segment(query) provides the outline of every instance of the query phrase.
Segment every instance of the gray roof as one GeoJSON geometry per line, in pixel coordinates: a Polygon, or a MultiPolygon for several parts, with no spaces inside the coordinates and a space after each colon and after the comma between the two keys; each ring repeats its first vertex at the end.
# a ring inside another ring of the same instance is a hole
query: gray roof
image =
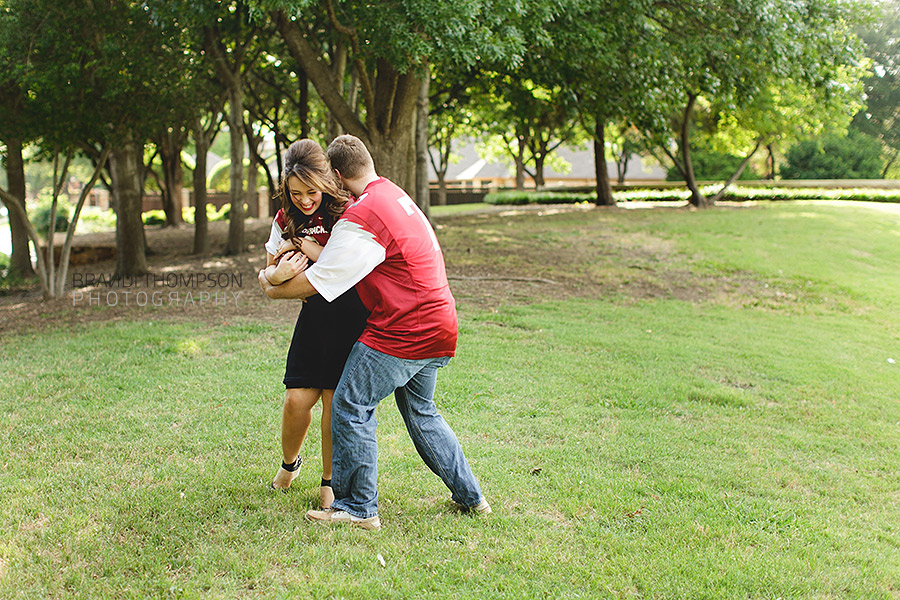
{"type": "MultiPolygon", "coordinates": [[[[515,176],[513,167],[500,160],[488,160],[482,157],[482,145],[474,140],[462,140],[453,146],[452,153],[461,159],[451,164],[447,172],[447,180],[465,180],[479,178],[511,178],[515,176]]],[[[544,175],[545,179],[593,179],[595,175],[594,168],[594,154],[592,144],[587,143],[581,146],[562,146],[553,153],[558,157],[566,161],[571,167],[568,173],[560,173],[549,164],[545,164],[544,175]]],[[[633,155],[628,164],[626,179],[665,179],[665,170],[655,164],[645,164],[645,160],[639,155],[633,155]]],[[[607,171],[613,180],[617,175],[615,163],[607,160],[607,171]]],[[[429,162],[429,175],[432,180],[436,179],[435,173],[429,162]]]]}

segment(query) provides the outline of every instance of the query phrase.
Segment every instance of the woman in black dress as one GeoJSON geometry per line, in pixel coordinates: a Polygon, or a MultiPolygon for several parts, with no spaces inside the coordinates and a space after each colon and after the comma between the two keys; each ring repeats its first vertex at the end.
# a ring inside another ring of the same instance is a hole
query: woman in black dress
{"type": "MultiPolygon", "coordinates": [[[[296,324],[287,360],[284,381],[286,392],[282,417],[282,441],[283,461],[271,485],[275,489],[287,489],[297,476],[302,462],[299,453],[312,419],[312,407],[322,398],[322,454],[323,468],[320,492],[322,508],[329,507],[334,496],[330,484],[332,466],[331,433],[331,400],[349,352],[361,333],[366,321],[367,313],[355,290],[350,290],[330,303],[317,294],[304,302],[296,324]]],[[[315,262],[329,237],[333,226],[350,201],[350,196],[335,180],[324,152],[315,141],[304,139],[293,143],[285,153],[281,185],[282,206],[274,220],[269,240],[266,244],[267,258],[266,275],[273,281],[281,258],[295,251],[305,254],[310,262],[315,262]]]]}

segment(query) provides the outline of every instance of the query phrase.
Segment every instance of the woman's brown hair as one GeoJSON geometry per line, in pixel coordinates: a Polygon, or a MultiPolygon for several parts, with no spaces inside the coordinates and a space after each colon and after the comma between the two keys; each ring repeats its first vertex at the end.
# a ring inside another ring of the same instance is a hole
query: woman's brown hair
{"type": "Polygon", "coordinates": [[[291,200],[287,184],[290,177],[295,176],[306,186],[323,194],[322,200],[326,215],[326,225],[329,229],[343,212],[349,203],[350,195],[336,180],[324,151],[319,144],[309,139],[301,139],[291,144],[284,154],[284,167],[281,175],[279,192],[286,226],[283,235],[284,239],[298,239],[298,230],[302,228],[308,217],[296,208],[291,200]]]}

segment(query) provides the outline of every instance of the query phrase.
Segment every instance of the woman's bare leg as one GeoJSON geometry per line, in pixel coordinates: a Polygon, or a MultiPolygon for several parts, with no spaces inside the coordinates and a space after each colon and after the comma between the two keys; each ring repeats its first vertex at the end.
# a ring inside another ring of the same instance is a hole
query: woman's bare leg
{"type": "MultiPolygon", "coordinates": [[[[321,434],[322,457],[323,466],[322,477],[324,481],[330,482],[332,475],[332,447],[331,424],[331,408],[334,389],[323,389],[321,394],[322,400],[321,434]]],[[[327,486],[323,485],[320,489],[321,508],[329,508],[334,499],[334,494],[331,486],[327,486]]]]}
{"type": "MultiPolygon", "coordinates": [[[[291,464],[296,461],[311,422],[311,410],[322,394],[322,390],[310,388],[293,388],[286,390],[282,419],[282,447],[284,464],[291,464]]],[[[276,489],[287,489],[298,474],[300,470],[289,471],[281,467],[273,480],[272,487],[276,489]]]]}

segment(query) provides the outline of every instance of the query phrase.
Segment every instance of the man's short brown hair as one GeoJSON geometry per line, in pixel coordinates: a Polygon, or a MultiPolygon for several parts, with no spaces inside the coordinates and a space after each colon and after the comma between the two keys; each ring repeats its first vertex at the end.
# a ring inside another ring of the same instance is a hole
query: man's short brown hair
{"type": "Polygon", "coordinates": [[[362,140],[350,134],[346,134],[337,137],[329,144],[326,153],[331,163],[332,168],[338,170],[343,177],[349,179],[355,179],[374,170],[374,163],[371,155],[362,140]]]}

